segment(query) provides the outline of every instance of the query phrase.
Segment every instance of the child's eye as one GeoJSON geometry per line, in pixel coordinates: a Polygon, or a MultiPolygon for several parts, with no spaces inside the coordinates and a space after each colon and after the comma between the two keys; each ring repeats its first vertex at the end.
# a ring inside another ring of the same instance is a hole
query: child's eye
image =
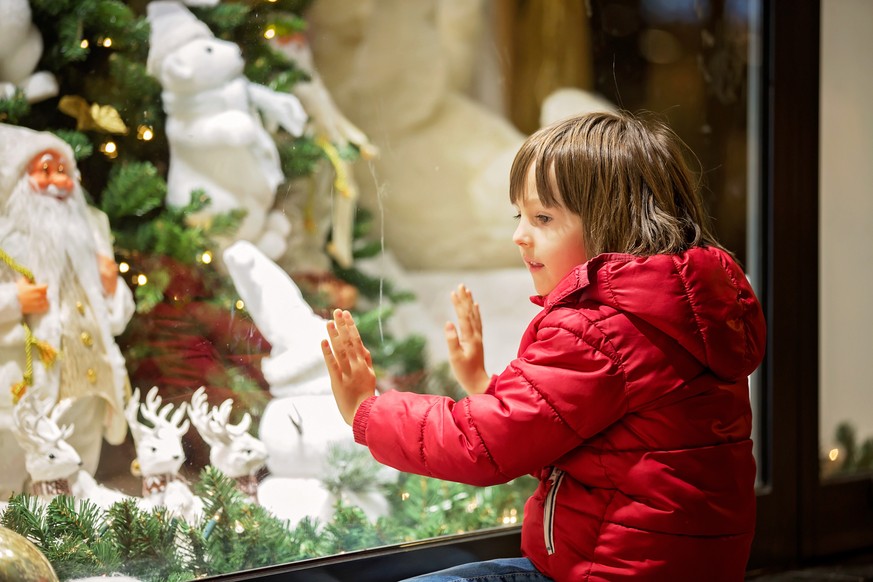
{"type": "Polygon", "coordinates": [[[521,214],[520,213],[516,213],[513,217],[516,221],[520,220],[521,216],[521,214]]]}
{"type": "Polygon", "coordinates": [[[536,217],[537,221],[541,224],[547,224],[552,221],[552,217],[546,215],[540,214],[539,213],[536,217]]]}

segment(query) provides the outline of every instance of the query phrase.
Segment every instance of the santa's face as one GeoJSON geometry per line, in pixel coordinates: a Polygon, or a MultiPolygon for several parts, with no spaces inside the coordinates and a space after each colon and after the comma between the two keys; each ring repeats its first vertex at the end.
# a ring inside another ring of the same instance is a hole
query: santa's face
{"type": "Polygon", "coordinates": [[[47,150],[36,155],[26,167],[30,183],[35,193],[54,197],[59,200],[65,200],[73,192],[74,182],[72,178],[67,172],[68,165],[62,155],[54,150],[47,150]]]}
{"type": "Polygon", "coordinates": [[[98,286],[100,280],[96,257],[97,252],[93,229],[88,216],[88,207],[77,179],[78,173],[74,165],[63,164],[64,156],[57,155],[46,157],[45,153],[37,156],[31,161],[31,167],[37,162],[34,173],[23,173],[0,212],[0,219],[13,224],[16,231],[25,237],[27,254],[21,256],[38,281],[49,285],[50,290],[69,277],[69,268],[73,266],[79,279],[98,286]]]}

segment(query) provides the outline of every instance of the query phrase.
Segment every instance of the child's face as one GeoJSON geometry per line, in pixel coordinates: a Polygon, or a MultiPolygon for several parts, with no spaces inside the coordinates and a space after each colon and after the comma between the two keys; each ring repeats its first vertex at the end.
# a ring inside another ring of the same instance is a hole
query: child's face
{"type": "Polygon", "coordinates": [[[516,206],[519,222],[512,239],[519,247],[522,258],[531,274],[537,294],[545,297],[573,268],[587,261],[581,217],[562,206],[546,208],[537,195],[533,169],[528,174],[524,195],[516,206]]]}

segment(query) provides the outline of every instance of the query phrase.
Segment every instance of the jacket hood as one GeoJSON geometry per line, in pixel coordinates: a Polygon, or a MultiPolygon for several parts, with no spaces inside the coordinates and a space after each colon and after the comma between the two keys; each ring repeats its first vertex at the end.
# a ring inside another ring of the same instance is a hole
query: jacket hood
{"type": "Polygon", "coordinates": [[[581,291],[580,300],[591,299],[643,320],[672,338],[718,377],[732,382],[747,376],[757,368],[763,358],[766,337],[764,316],[760,305],[744,273],[726,252],[712,247],[696,247],[680,254],[643,257],[621,254],[603,254],[592,259],[572,272],[542,301],[546,307],[556,304],[581,291]]]}

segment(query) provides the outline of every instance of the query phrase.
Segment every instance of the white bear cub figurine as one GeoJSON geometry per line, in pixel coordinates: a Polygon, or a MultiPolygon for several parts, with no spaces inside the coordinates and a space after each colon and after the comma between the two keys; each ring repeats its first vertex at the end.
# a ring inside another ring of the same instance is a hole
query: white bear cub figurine
{"type": "Polygon", "coordinates": [[[147,64],[149,72],[161,82],[164,109],[167,115],[166,131],[170,149],[167,204],[174,207],[187,206],[194,190],[202,189],[210,199],[208,207],[192,218],[196,224],[206,225],[214,215],[241,208],[247,212],[234,239],[252,241],[268,256],[277,258],[284,253],[290,224],[281,213],[272,210],[276,189],[284,179],[276,146],[270,133],[280,126],[295,136],[301,135],[308,117],[297,98],[250,82],[243,74],[245,63],[239,47],[234,43],[215,38],[208,27],[177,1],[160,0],[148,4],[148,19],[151,25],[151,45],[147,64]]]}

